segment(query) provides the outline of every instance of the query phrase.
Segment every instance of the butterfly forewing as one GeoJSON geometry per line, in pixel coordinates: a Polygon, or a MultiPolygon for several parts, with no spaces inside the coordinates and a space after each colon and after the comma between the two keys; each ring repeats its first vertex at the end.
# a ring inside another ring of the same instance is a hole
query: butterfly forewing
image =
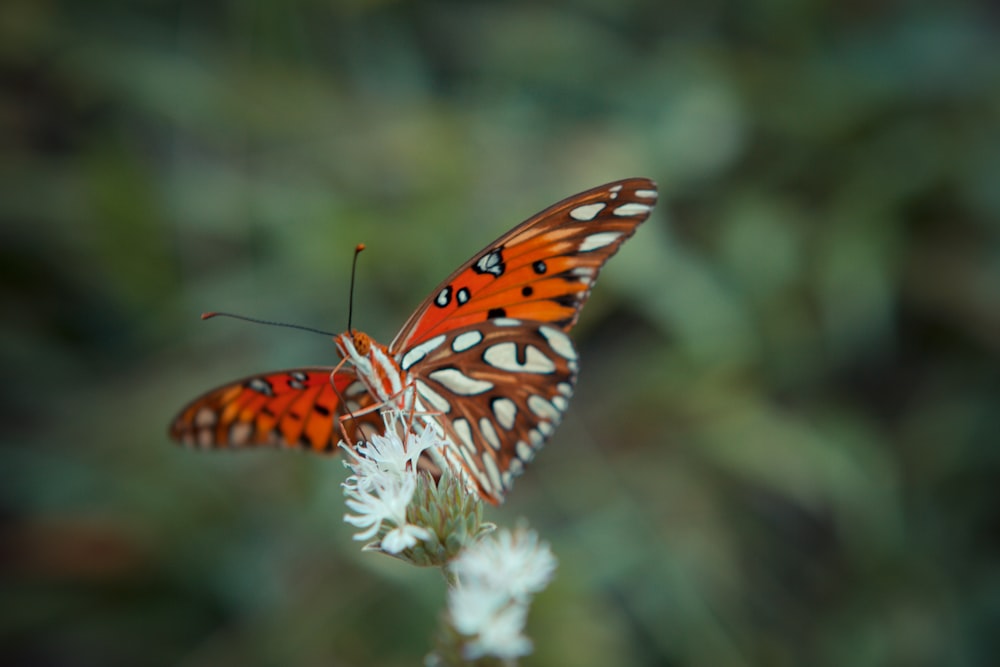
{"type": "Polygon", "coordinates": [[[331,368],[306,368],[253,376],[215,389],[196,399],[183,409],[171,425],[170,435],[180,442],[195,446],[219,448],[270,445],[307,449],[318,452],[334,451],[342,435],[339,420],[349,409],[357,413],[373,401],[368,394],[360,392],[361,386],[352,370],[338,371],[331,382],[331,368]],[[341,397],[348,401],[348,406],[343,405],[341,397]]]}
{"type": "Polygon", "coordinates": [[[331,368],[311,368],[253,376],[209,392],[185,407],[170,427],[174,440],[206,447],[273,445],[330,452],[344,435],[354,441],[384,430],[377,409],[394,404],[405,391],[416,391],[422,411],[416,422],[440,425],[451,444],[443,449],[444,463],[465,473],[486,500],[499,504],[513,481],[559,423],[573,390],[577,369],[576,352],[566,333],[573,327],[603,265],[648,217],[657,196],[655,183],[645,178],[632,178],[603,185],[563,200],[522,223],[477,254],[439,285],[409,318],[388,349],[354,333],[343,335],[369,349],[373,357],[352,357],[354,364],[331,376],[331,368]]]}
{"type": "Polygon", "coordinates": [[[500,317],[549,323],[567,331],[574,325],[602,266],[647,218],[657,196],[655,183],[647,179],[633,178],[600,186],[566,199],[534,216],[495,241],[441,283],[421,305],[402,328],[390,347],[393,353],[400,353],[440,334],[500,317]]]}
{"type": "Polygon", "coordinates": [[[424,407],[439,414],[438,419],[455,446],[445,453],[453,463],[465,470],[484,498],[495,503],[500,502],[512,483],[557,426],[572,394],[577,370],[576,353],[568,336],[555,326],[503,318],[450,331],[439,343],[411,365],[409,374],[424,407]]]}

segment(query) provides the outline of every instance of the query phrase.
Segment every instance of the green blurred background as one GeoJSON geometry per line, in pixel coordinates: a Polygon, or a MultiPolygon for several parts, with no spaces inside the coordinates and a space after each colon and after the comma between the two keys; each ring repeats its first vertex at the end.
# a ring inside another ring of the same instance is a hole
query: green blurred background
{"type": "Polygon", "coordinates": [[[528,629],[537,650],[524,664],[589,666],[992,665],[1000,651],[1000,416],[1000,8],[968,2],[834,1],[669,2],[637,0],[563,2],[245,1],[217,2],[6,0],[0,7],[0,286],[3,308],[0,480],[0,662],[31,666],[413,665],[426,653],[445,597],[441,575],[361,552],[343,522],[340,461],[272,451],[202,454],[171,446],[164,432],[177,407],[207,388],[254,371],[336,362],[327,338],[224,321],[199,322],[198,313],[215,308],[338,330],[346,323],[348,262],[354,244],[364,241],[355,323],[385,343],[438,280],[507,228],[564,196],[610,180],[639,174],[659,181],[662,199],[653,216],[608,267],[575,333],[583,358],[579,389],[565,423],[491,519],[508,526],[523,516],[551,543],[561,562],[557,579],[532,610],[528,629]]]}

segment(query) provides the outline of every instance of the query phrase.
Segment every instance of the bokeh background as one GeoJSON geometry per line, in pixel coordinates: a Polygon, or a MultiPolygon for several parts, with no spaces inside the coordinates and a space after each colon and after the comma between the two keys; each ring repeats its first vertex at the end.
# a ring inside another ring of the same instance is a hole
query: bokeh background
{"type": "Polygon", "coordinates": [[[174,411],[200,391],[250,372],[336,362],[333,344],[322,336],[197,317],[219,308],[340,331],[346,323],[350,250],[364,241],[354,322],[386,343],[417,303],[459,263],[517,222],[567,195],[610,180],[642,174],[660,182],[661,200],[651,219],[609,265],[574,334],[583,354],[582,375],[568,418],[492,519],[509,526],[522,516],[551,543],[560,560],[559,577],[533,608],[528,629],[537,646],[526,666],[993,665],[1000,653],[1000,369],[1000,12],[995,3],[807,0],[551,2],[250,0],[233,2],[6,0],[0,7],[0,286],[3,298],[0,481],[0,662],[39,666],[413,665],[426,653],[445,597],[441,574],[361,552],[343,523],[340,461],[272,451],[202,454],[174,447],[164,433],[174,411]]]}

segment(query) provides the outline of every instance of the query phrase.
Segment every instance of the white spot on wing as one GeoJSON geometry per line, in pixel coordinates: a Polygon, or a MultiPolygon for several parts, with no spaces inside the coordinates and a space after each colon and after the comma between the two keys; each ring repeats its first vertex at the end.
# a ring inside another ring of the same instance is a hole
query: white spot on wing
{"type": "Polygon", "coordinates": [[[559,419],[560,413],[558,409],[550,402],[541,396],[533,394],[528,397],[527,402],[528,407],[534,414],[543,419],[554,421],[559,419]]]}
{"type": "Polygon", "coordinates": [[[201,428],[214,426],[216,422],[216,413],[208,407],[202,407],[196,414],[194,418],[194,426],[201,428]]]}
{"type": "Polygon", "coordinates": [[[453,368],[443,368],[429,373],[428,377],[446,388],[456,394],[467,396],[480,394],[493,388],[493,383],[487,381],[475,379],[467,376],[457,369],[453,368]]]}
{"type": "Polygon", "coordinates": [[[491,320],[491,323],[497,326],[521,326],[521,321],[516,319],[510,318],[495,318],[491,320]]]}
{"type": "Polygon", "coordinates": [[[503,274],[502,258],[499,250],[493,250],[480,258],[476,264],[478,271],[482,273],[490,273],[498,277],[503,274]]]}
{"type": "Polygon", "coordinates": [[[229,438],[231,443],[235,445],[244,445],[248,443],[253,432],[253,427],[251,422],[241,421],[236,421],[231,426],[229,432],[229,438]]]}
{"type": "Polygon", "coordinates": [[[508,468],[509,473],[515,476],[522,474],[524,470],[524,465],[519,458],[512,458],[509,463],[508,468]]]}
{"type": "Polygon", "coordinates": [[[571,210],[568,214],[574,219],[580,221],[592,221],[607,205],[603,203],[595,203],[580,206],[571,210]]]}
{"type": "Polygon", "coordinates": [[[517,457],[524,462],[530,462],[533,458],[536,450],[523,441],[518,441],[515,446],[517,457]]]}
{"type": "Polygon", "coordinates": [[[551,436],[554,431],[554,427],[551,423],[546,421],[538,422],[538,429],[542,434],[546,438],[551,436]]]}
{"type": "Polygon", "coordinates": [[[510,372],[523,372],[545,374],[554,372],[556,368],[554,362],[537,348],[531,345],[525,345],[525,359],[524,364],[519,363],[517,356],[517,344],[513,342],[504,342],[488,347],[483,354],[483,360],[495,368],[510,372]]]}
{"type": "Polygon", "coordinates": [[[547,326],[541,326],[538,331],[546,340],[553,351],[568,360],[572,361],[577,359],[577,355],[572,343],[568,336],[557,329],[547,326]]]}
{"type": "Polygon", "coordinates": [[[486,485],[488,489],[492,490],[495,494],[499,494],[504,489],[500,477],[500,473],[496,463],[492,456],[486,454],[481,457],[482,462],[489,479],[490,485],[486,485]]]}
{"type": "Polygon", "coordinates": [[[464,446],[459,449],[465,449],[472,453],[476,451],[472,436],[471,427],[468,421],[463,418],[452,420],[452,425],[455,431],[459,436],[464,446]]]}
{"type": "Polygon", "coordinates": [[[545,438],[538,430],[533,429],[529,431],[529,438],[533,446],[537,448],[541,446],[544,442],[545,438]]]}
{"type": "Polygon", "coordinates": [[[566,398],[560,395],[555,395],[557,396],[552,397],[551,402],[560,412],[565,412],[568,405],[568,402],[566,398]]]}
{"type": "Polygon", "coordinates": [[[573,387],[568,383],[559,383],[557,386],[557,390],[561,394],[567,397],[571,397],[573,393],[573,387]]]}
{"type": "Polygon", "coordinates": [[[589,286],[593,281],[594,270],[588,267],[576,267],[570,271],[570,274],[574,276],[582,285],[589,286]]]}
{"type": "Polygon", "coordinates": [[[443,413],[449,413],[451,406],[449,401],[429,387],[426,383],[419,379],[415,379],[415,383],[416,389],[421,398],[425,400],[433,409],[443,413]]]}
{"type": "Polygon", "coordinates": [[[493,413],[501,427],[507,430],[511,430],[515,423],[517,412],[517,405],[510,399],[501,397],[494,400],[491,405],[493,413]]]}
{"type": "Polygon", "coordinates": [[[651,210],[651,206],[634,202],[630,202],[616,208],[614,211],[614,216],[624,217],[638,215],[647,213],[651,210]]]}
{"type": "Polygon", "coordinates": [[[273,396],[273,388],[269,382],[262,378],[252,378],[247,386],[252,390],[267,396],[273,396]]]}
{"type": "Polygon", "coordinates": [[[581,243],[579,247],[579,252],[588,252],[599,249],[611,244],[622,235],[620,232],[599,232],[586,237],[581,243]]]}
{"type": "Polygon", "coordinates": [[[442,344],[446,338],[446,334],[441,334],[422,343],[412,348],[404,354],[399,364],[403,370],[408,370],[416,363],[426,357],[426,355],[442,344]]]}
{"type": "Polygon", "coordinates": [[[658,195],[656,190],[639,189],[635,191],[634,195],[641,198],[652,199],[656,199],[658,195]]]}
{"type": "Polygon", "coordinates": [[[480,431],[487,443],[495,450],[499,450],[501,446],[501,443],[494,427],[489,419],[485,417],[482,417],[479,422],[480,431]]]}
{"type": "Polygon", "coordinates": [[[483,338],[482,333],[477,330],[471,330],[463,333],[457,336],[452,342],[451,347],[454,352],[462,352],[478,344],[483,338]]]}

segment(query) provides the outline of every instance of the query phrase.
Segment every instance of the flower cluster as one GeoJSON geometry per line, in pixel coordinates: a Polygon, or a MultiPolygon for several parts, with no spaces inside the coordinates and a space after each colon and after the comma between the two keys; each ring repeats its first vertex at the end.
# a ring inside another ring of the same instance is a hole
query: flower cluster
{"type": "Polygon", "coordinates": [[[406,430],[405,437],[399,437],[397,428],[402,421],[397,412],[383,412],[386,436],[374,435],[371,439],[352,448],[341,443],[341,447],[348,453],[345,463],[353,474],[343,483],[347,506],[355,514],[344,514],[345,521],[363,530],[354,535],[355,540],[369,540],[381,534],[380,540],[368,546],[393,554],[397,554],[432,536],[428,528],[407,523],[407,509],[417,487],[417,461],[424,451],[441,443],[428,428],[420,437],[406,430]]]}
{"type": "Polygon", "coordinates": [[[448,601],[449,619],[452,626],[463,638],[463,657],[468,660],[489,656],[509,660],[531,653],[531,641],[522,634],[532,595],[544,589],[554,574],[556,560],[547,544],[539,541],[536,533],[520,527],[513,532],[505,529],[478,541],[463,551],[448,567],[456,582],[449,590],[448,601]]]}
{"type": "Polygon", "coordinates": [[[495,526],[482,520],[482,500],[471,490],[459,471],[444,470],[438,481],[417,467],[424,452],[449,445],[428,427],[415,436],[397,411],[384,411],[385,432],[353,447],[342,444],[347,454],[345,463],[352,473],[343,485],[349,510],[343,519],[360,530],[353,536],[358,540],[374,540],[364,548],[380,551],[417,565],[442,566],[449,582],[448,611],[444,618],[436,652],[429,656],[426,665],[455,665],[500,659],[507,664],[531,652],[532,644],[523,632],[532,596],[543,589],[551,579],[557,563],[547,544],[540,542],[536,533],[523,528],[494,532],[495,526]]]}

